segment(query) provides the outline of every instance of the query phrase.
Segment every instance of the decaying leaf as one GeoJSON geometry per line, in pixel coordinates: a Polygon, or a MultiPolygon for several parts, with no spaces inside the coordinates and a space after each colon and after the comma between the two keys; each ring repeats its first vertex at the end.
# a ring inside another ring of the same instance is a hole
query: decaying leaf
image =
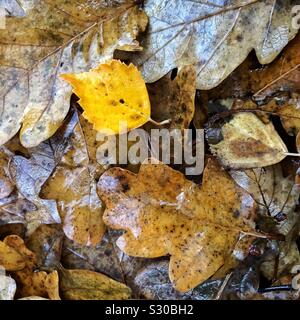
{"type": "Polygon", "coordinates": [[[20,0],[19,2],[24,11],[25,15],[16,17],[12,16],[6,18],[6,29],[1,30],[0,40],[1,44],[0,53],[0,94],[1,100],[0,137],[0,145],[4,144],[18,132],[22,123],[21,138],[22,144],[27,147],[33,147],[52,136],[59,127],[67,114],[70,106],[71,87],[59,77],[59,74],[86,71],[107,60],[112,58],[115,49],[129,51],[142,50],[135,38],[139,32],[144,30],[147,24],[147,17],[132,0],[111,1],[96,1],[83,0],[77,1],[57,0],[53,1],[35,0],[30,1],[20,0]]]}
{"type": "Polygon", "coordinates": [[[220,1],[216,0],[205,1],[165,0],[160,1],[154,0],[147,0],[144,9],[149,18],[149,28],[146,38],[143,42],[144,51],[134,57],[135,64],[140,66],[146,82],[155,82],[174,68],[193,63],[197,69],[197,89],[209,89],[217,85],[224,79],[239,65],[245,60],[251,50],[255,49],[259,61],[263,64],[270,63],[277,55],[298,32],[291,26],[292,18],[292,8],[294,4],[293,0],[281,1],[268,0],[264,1],[252,0],[245,1],[241,0],[220,1]]]}
{"type": "Polygon", "coordinates": [[[104,214],[104,220],[107,225],[115,229],[125,229],[127,233],[118,239],[117,244],[127,255],[150,258],[171,255],[169,270],[170,279],[176,289],[183,292],[188,291],[204,281],[212,275],[223,265],[226,258],[232,251],[241,233],[256,235],[252,219],[255,208],[254,202],[250,196],[237,186],[233,181],[215,161],[210,160],[205,170],[201,189],[195,184],[186,180],[182,174],[163,164],[143,164],[138,175],[119,168],[114,168],[107,171],[102,175],[98,183],[98,192],[105,203],[107,208],[104,214]]]}
{"type": "Polygon", "coordinates": [[[300,92],[300,78],[299,73],[300,59],[299,55],[300,45],[300,34],[298,34],[283,51],[279,58],[274,61],[270,64],[262,67],[258,65],[252,55],[232,73],[217,87],[211,90],[206,92],[210,100],[213,99],[240,98],[246,98],[254,95],[255,100],[260,101],[264,101],[266,98],[271,97],[281,92],[292,93],[300,92]]]}
{"type": "Polygon", "coordinates": [[[80,98],[79,103],[84,110],[83,115],[89,122],[93,124],[95,130],[105,133],[114,134],[126,133],[126,132],[139,127],[150,120],[150,103],[148,94],[145,83],[138,69],[132,63],[128,66],[120,61],[116,60],[111,60],[104,64],[101,64],[96,68],[84,73],[74,74],[64,74],[60,76],[69,82],[73,87],[73,92],[80,98]],[[126,128],[122,128],[120,121],[125,121],[126,128]]]}
{"type": "Polygon", "coordinates": [[[135,282],[135,286],[139,288],[140,294],[143,298],[154,300],[209,300],[213,299],[221,285],[223,281],[219,280],[210,280],[188,292],[183,294],[177,291],[173,288],[168,276],[168,261],[161,261],[163,262],[154,263],[150,264],[144,268],[141,269],[136,276],[134,282],[135,282]]]}
{"type": "Polygon", "coordinates": [[[48,200],[40,198],[39,194],[44,184],[47,180],[55,166],[55,161],[52,146],[48,143],[44,143],[35,150],[30,159],[28,159],[22,156],[14,156],[11,162],[10,171],[18,189],[24,198],[31,202],[35,206],[35,210],[26,212],[26,220],[29,224],[28,227],[31,232],[41,224],[45,223],[49,224],[54,223],[60,223],[60,217],[57,208],[56,202],[53,200],[48,200]]]}
{"type": "Polygon", "coordinates": [[[83,246],[79,245],[68,239],[65,239],[63,246],[62,255],[62,263],[65,268],[70,269],[85,269],[105,274],[114,279],[121,282],[125,282],[122,268],[121,263],[118,256],[115,251],[114,244],[109,237],[109,233],[106,233],[103,238],[101,242],[95,247],[89,246],[83,246]]]}
{"type": "Polygon", "coordinates": [[[6,274],[0,274],[0,301],[3,300],[13,300],[16,290],[16,284],[15,280],[10,277],[5,275],[6,274]]]}
{"type": "Polygon", "coordinates": [[[97,170],[89,168],[89,153],[85,138],[77,113],[73,116],[77,119],[77,123],[71,136],[68,145],[64,151],[64,154],[54,171],[43,187],[42,196],[50,201],[56,201],[63,224],[63,228],[66,236],[82,245],[96,245],[101,239],[105,230],[102,218],[103,209],[102,204],[97,194],[96,190],[95,173],[97,170]]]}
{"type": "Polygon", "coordinates": [[[131,295],[131,290],[125,285],[121,283],[111,279],[103,274],[87,270],[62,270],[60,278],[60,288],[63,298],[69,300],[118,300],[129,299],[131,295]]]}
{"type": "MultiPolygon", "coordinates": [[[[48,274],[41,271],[35,272],[36,266],[36,259],[35,254],[28,249],[25,245],[23,240],[17,236],[9,236],[4,239],[3,244],[16,252],[21,258],[23,262],[17,264],[18,268],[6,268],[4,263],[4,269],[14,271],[11,276],[16,280],[17,286],[17,296],[19,297],[38,296],[48,298],[54,300],[60,300],[58,286],[58,275],[56,270],[48,274]]],[[[1,255],[1,248],[0,253],[1,255]]]]}
{"type": "Polygon", "coordinates": [[[59,225],[55,224],[53,225],[42,225],[33,232],[26,242],[26,246],[35,254],[36,258],[37,265],[39,269],[53,270],[58,266],[60,262],[62,245],[64,234],[59,225]]]}
{"type": "MultiPolygon", "coordinates": [[[[163,127],[170,129],[188,129],[193,118],[195,109],[196,81],[196,74],[194,66],[184,66],[178,73],[175,79],[172,81],[169,74],[153,84],[147,84],[151,105],[151,118],[158,123],[170,118],[170,122],[163,127]]],[[[150,123],[146,125],[152,127],[154,126],[150,123]]]]}
{"type": "Polygon", "coordinates": [[[261,217],[270,218],[276,226],[277,231],[285,235],[289,233],[299,218],[299,213],[295,212],[295,208],[299,201],[300,189],[298,185],[295,185],[293,177],[284,177],[282,174],[282,169],[280,165],[273,166],[242,171],[236,171],[232,170],[230,173],[236,183],[250,193],[258,206],[258,212],[261,217]]]}
{"type": "Polygon", "coordinates": [[[210,142],[210,149],[220,160],[224,165],[233,168],[254,168],[267,166],[278,163],[285,158],[288,152],[287,148],[276,131],[272,123],[265,124],[254,114],[247,112],[236,114],[231,120],[224,124],[221,130],[221,139],[214,144],[210,142]]]}

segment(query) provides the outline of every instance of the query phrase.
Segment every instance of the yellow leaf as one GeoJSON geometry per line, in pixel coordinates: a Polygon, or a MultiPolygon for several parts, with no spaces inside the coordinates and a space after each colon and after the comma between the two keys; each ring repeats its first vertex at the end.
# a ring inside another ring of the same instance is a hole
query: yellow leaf
{"type": "Polygon", "coordinates": [[[98,131],[113,134],[123,133],[139,127],[149,121],[151,108],[148,94],[145,83],[139,71],[133,64],[127,65],[117,60],[110,60],[109,62],[99,65],[98,67],[87,72],[76,74],[64,74],[60,76],[73,86],[73,92],[80,98],[79,103],[84,111],[83,115],[88,121],[94,125],[94,129],[98,131]],[[120,122],[126,122],[127,129],[120,127],[120,122]]]}
{"type": "Polygon", "coordinates": [[[14,250],[14,255],[18,255],[21,259],[17,265],[18,260],[13,260],[13,264],[6,267],[5,260],[3,266],[9,271],[15,271],[11,274],[17,283],[17,296],[19,297],[38,296],[55,300],[60,300],[59,294],[58,275],[56,271],[54,271],[48,274],[42,271],[36,272],[36,255],[28,249],[22,239],[17,236],[13,235],[5,238],[3,242],[0,242],[0,264],[2,264],[1,255],[7,252],[2,248],[10,248],[10,250],[14,250]]]}
{"type": "Polygon", "coordinates": [[[63,298],[69,300],[114,300],[129,299],[131,295],[131,289],[124,284],[116,281],[100,273],[95,272],[88,270],[62,270],[60,277],[60,287],[62,294],[63,298]]]}
{"type": "Polygon", "coordinates": [[[122,251],[131,256],[154,258],[170,255],[169,276],[175,288],[180,291],[185,292],[195,287],[210,277],[223,266],[237,245],[241,234],[258,236],[253,223],[253,217],[256,207],[255,203],[249,194],[234,183],[233,179],[214,160],[210,160],[205,170],[201,189],[195,184],[185,179],[184,175],[163,164],[143,164],[138,175],[119,168],[114,168],[107,171],[101,176],[98,185],[98,191],[107,208],[104,214],[104,222],[113,229],[127,230],[125,234],[118,239],[117,244],[122,251]]]}

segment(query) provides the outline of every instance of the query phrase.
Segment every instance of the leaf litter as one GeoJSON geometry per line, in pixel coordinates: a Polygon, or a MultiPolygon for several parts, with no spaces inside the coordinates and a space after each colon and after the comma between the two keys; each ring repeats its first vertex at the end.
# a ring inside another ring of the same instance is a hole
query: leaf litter
{"type": "Polygon", "coordinates": [[[138,1],[66,1],[18,0],[4,3],[10,15],[0,37],[0,300],[52,300],[69,299],[73,300],[150,299],[207,300],[212,299],[299,300],[299,290],[293,289],[294,270],[300,264],[299,243],[300,228],[299,211],[299,158],[300,142],[299,53],[300,38],[292,24],[293,1],[228,1],[146,0],[143,5],[138,1]],[[110,128],[114,136],[126,135],[140,127],[148,132],[152,129],[205,129],[205,144],[202,149],[205,160],[204,173],[194,178],[181,173],[186,164],[148,164],[147,158],[142,165],[104,164],[98,151],[108,147],[98,136],[104,128],[110,128]],[[119,119],[129,119],[128,132],[119,131],[119,119]]]}

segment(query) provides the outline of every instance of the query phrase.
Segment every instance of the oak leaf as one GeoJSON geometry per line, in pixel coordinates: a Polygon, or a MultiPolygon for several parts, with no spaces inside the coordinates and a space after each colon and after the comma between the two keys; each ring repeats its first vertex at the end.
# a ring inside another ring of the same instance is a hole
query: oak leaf
{"type": "Polygon", "coordinates": [[[88,121],[94,125],[94,129],[100,132],[114,134],[126,133],[126,132],[139,127],[149,121],[151,108],[148,94],[145,83],[138,69],[132,63],[128,66],[120,61],[111,59],[108,63],[102,64],[88,72],[76,74],[64,74],[60,76],[73,85],[73,92],[80,98],[79,103],[84,110],[83,115],[88,121]],[[122,129],[120,122],[122,121],[126,122],[126,128],[122,129]]]}
{"type": "Polygon", "coordinates": [[[75,1],[57,0],[53,1],[35,0],[30,1],[20,0],[19,2],[24,12],[22,16],[10,16],[6,18],[6,29],[1,30],[0,39],[0,103],[1,107],[0,128],[0,146],[17,133],[22,125],[20,135],[23,146],[33,147],[52,136],[60,126],[70,107],[71,87],[58,76],[62,73],[80,72],[86,71],[102,62],[112,58],[115,49],[130,51],[141,50],[136,38],[139,32],[144,30],[147,24],[147,17],[139,8],[134,1],[128,0],[114,1],[96,1],[85,0],[75,1]]]}
{"type": "Polygon", "coordinates": [[[254,0],[237,0],[224,1],[212,0],[208,1],[164,0],[147,0],[144,9],[149,19],[149,26],[146,38],[142,44],[144,48],[142,53],[134,55],[133,62],[140,67],[146,82],[155,82],[174,68],[190,64],[195,64],[197,72],[197,88],[206,90],[216,86],[220,83],[237,67],[245,60],[251,50],[254,49],[261,64],[270,63],[297,33],[296,29],[292,27],[292,9],[294,5],[294,0],[280,1],[268,0],[264,1],[254,0]]]}
{"type": "Polygon", "coordinates": [[[22,259],[22,263],[17,264],[18,268],[13,268],[16,270],[11,270],[11,274],[16,281],[17,285],[17,296],[22,297],[35,296],[39,296],[47,298],[54,300],[60,300],[58,288],[58,274],[55,270],[49,274],[43,271],[36,272],[36,257],[34,253],[29,250],[26,246],[24,242],[20,237],[12,235],[5,238],[3,242],[6,246],[18,253],[18,254],[22,259]]]}
{"type": "Polygon", "coordinates": [[[98,183],[98,192],[105,203],[107,208],[104,214],[104,222],[113,229],[127,230],[125,234],[118,239],[117,244],[122,251],[131,256],[154,258],[170,254],[169,276],[171,281],[176,289],[183,292],[190,290],[214,274],[223,264],[235,246],[241,233],[257,235],[254,229],[253,216],[255,209],[255,204],[252,198],[236,184],[214,160],[210,160],[205,170],[201,189],[195,184],[189,181],[180,173],[161,163],[157,164],[143,163],[138,175],[119,168],[110,169],[102,175],[98,183]]]}

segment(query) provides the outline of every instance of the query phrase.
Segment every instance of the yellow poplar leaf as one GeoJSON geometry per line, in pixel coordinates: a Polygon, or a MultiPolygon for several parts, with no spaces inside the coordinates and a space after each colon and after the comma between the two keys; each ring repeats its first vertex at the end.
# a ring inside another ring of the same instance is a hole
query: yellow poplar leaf
{"type": "Polygon", "coordinates": [[[245,191],[235,184],[232,178],[220,167],[216,161],[211,159],[205,169],[201,188],[193,182],[187,180],[184,175],[161,163],[157,164],[145,163],[141,167],[138,175],[120,168],[113,168],[105,172],[101,177],[98,183],[98,192],[107,208],[104,214],[104,221],[110,228],[127,231],[117,241],[118,247],[128,255],[149,258],[155,258],[170,255],[169,276],[172,283],[178,291],[185,292],[195,287],[210,277],[225,264],[229,255],[233,252],[242,234],[258,236],[255,230],[253,219],[256,206],[251,196],[245,191]]]}
{"type": "Polygon", "coordinates": [[[62,270],[60,277],[60,287],[62,294],[63,298],[69,300],[118,300],[129,299],[131,295],[131,289],[124,284],[116,281],[100,273],[95,272],[88,270],[62,270]]]}
{"type": "Polygon", "coordinates": [[[60,76],[73,86],[73,92],[80,98],[79,103],[84,111],[83,115],[88,121],[94,125],[94,129],[98,131],[113,134],[124,133],[139,127],[149,121],[151,108],[147,89],[144,81],[138,69],[132,64],[128,66],[120,61],[116,60],[111,60],[108,62],[100,65],[96,68],[89,71],[77,74],[64,74],[60,76]],[[128,128],[120,128],[120,122],[125,122],[128,128]]]}

